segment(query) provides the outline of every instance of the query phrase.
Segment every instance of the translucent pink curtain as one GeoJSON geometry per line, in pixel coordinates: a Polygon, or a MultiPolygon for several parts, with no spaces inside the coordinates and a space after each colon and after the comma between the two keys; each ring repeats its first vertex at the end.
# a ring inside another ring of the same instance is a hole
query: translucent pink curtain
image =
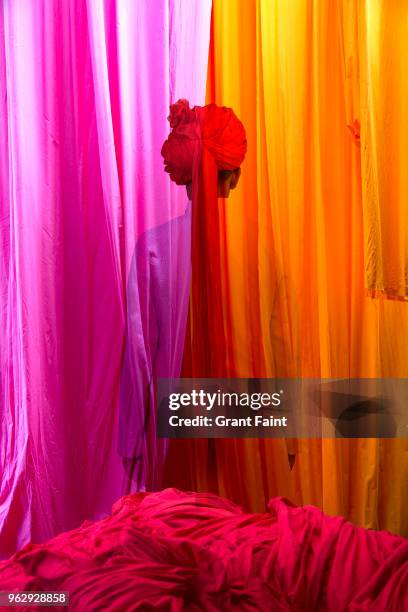
{"type": "Polygon", "coordinates": [[[150,343],[150,300],[146,307],[146,277],[156,273],[159,280],[153,291],[167,290],[167,307],[161,315],[167,347],[157,372],[175,374],[180,358],[185,305],[179,291],[186,293],[188,266],[180,266],[188,254],[188,208],[185,192],[172,186],[163,169],[160,148],[168,133],[168,105],[181,96],[201,105],[204,100],[210,22],[211,0],[35,0],[3,0],[0,6],[0,490],[0,555],[7,556],[29,540],[39,541],[110,511],[111,504],[127,490],[157,484],[164,448],[155,448],[144,435],[132,441],[129,430],[141,423],[146,434],[145,406],[129,401],[129,388],[135,388],[143,371],[152,374],[150,343]],[[126,443],[142,445],[143,464],[137,479],[125,463],[136,456],[123,450],[126,443]],[[152,469],[145,466],[148,457],[153,460],[152,469]]]}

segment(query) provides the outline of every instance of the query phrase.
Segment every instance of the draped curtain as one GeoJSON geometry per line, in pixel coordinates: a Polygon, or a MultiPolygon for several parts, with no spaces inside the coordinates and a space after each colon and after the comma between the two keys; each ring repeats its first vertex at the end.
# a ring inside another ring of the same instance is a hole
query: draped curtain
{"type": "MultiPolygon", "coordinates": [[[[405,124],[401,67],[407,55],[403,31],[408,21],[408,9],[402,3],[372,2],[256,0],[252,1],[214,0],[207,100],[233,107],[247,128],[248,150],[239,187],[220,206],[220,233],[213,239],[220,242],[222,262],[222,318],[218,321],[225,331],[225,376],[384,377],[408,376],[408,309],[404,302],[369,298],[366,290],[390,262],[401,281],[406,262],[405,244],[406,176],[404,161],[405,124]]],[[[214,490],[254,510],[262,510],[270,496],[283,495],[296,503],[317,505],[330,514],[340,514],[361,525],[407,533],[408,440],[245,440],[176,441],[172,443],[166,481],[189,489],[214,490]],[[174,469],[183,457],[185,468],[181,474],[174,469]]],[[[184,366],[191,374],[191,363],[184,366]]]]}
{"type": "Polygon", "coordinates": [[[364,219],[366,279],[369,295],[382,295],[392,299],[408,300],[408,176],[404,166],[404,159],[408,144],[408,85],[405,77],[408,27],[408,9],[405,3],[396,1],[386,2],[377,0],[373,2],[367,0],[359,4],[360,22],[356,44],[360,45],[359,61],[361,108],[362,172],[364,219]]]}
{"type": "MultiPolygon", "coordinates": [[[[0,465],[0,555],[8,555],[28,541],[38,541],[79,525],[85,519],[95,519],[110,511],[112,503],[132,487],[118,451],[118,399],[125,339],[129,318],[127,292],[134,253],[140,237],[153,228],[163,227],[186,210],[186,192],[173,187],[163,169],[160,148],[170,129],[166,120],[169,103],[182,96],[197,104],[204,103],[211,6],[210,0],[196,0],[187,4],[179,0],[4,0],[0,5],[0,465]]],[[[130,300],[135,313],[140,312],[138,277],[132,281],[130,300]]],[[[139,360],[147,360],[146,346],[139,337],[139,360]]],[[[172,271],[165,260],[159,266],[163,278],[172,271]]],[[[135,334],[140,332],[140,322],[136,321],[135,334]]]]}

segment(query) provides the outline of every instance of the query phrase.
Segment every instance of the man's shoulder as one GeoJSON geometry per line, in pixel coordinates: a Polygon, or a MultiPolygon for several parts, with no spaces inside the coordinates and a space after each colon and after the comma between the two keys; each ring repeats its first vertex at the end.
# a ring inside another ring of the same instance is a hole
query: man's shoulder
{"type": "Polygon", "coordinates": [[[146,256],[157,256],[160,250],[168,248],[172,243],[180,238],[185,238],[185,232],[191,230],[191,206],[189,205],[184,213],[154,227],[148,229],[139,236],[136,246],[136,252],[146,256]]]}

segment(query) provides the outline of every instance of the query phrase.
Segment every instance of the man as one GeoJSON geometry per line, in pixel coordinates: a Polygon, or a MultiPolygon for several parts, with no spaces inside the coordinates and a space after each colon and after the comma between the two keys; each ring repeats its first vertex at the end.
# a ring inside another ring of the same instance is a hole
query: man
{"type": "Polygon", "coordinates": [[[172,131],[162,147],[165,169],[176,184],[186,186],[189,202],[185,214],[147,232],[138,240],[129,275],[126,343],[120,393],[119,434],[119,452],[129,476],[138,490],[159,488],[167,446],[166,440],[159,440],[156,435],[155,382],[160,377],[177,378],[180,374],[185,336],[192,270],[191,313],[196,326],[192,340],[192,358],[195,376],[221,376],[224,364],[217,351],[211,352],[211,346],[216,342],[223,343],[223,337],[218,327],[222,315],[219,294],[220,275],[217,197],[227,198],[231,189],[237,187],[247,146],[244,128],[231,109],[214,105],[190,108],[187,100],[180,100],[171,106],[169,120],[172,131]]]}
{"type": "Polygon", "coordinates": [[[222,282],[221,277],[219,212],[218,197],[228,197],[230,189],[237,186],[240,175],[240,167],[245,157],[247,146],[245,130],[242,124],[231,109],[210,104],[206,106],[190,109],[187,100],[179,100],[171,109],[169,119],[172,130],[162,149],[166,171],[177,184],[185,184],[192,200],[192,270],[191,313],[194,329],[191,340],[191,359],[192,371],[195,377],[222,377],[226,376],[225,345],[221,294],[222,282]]]}

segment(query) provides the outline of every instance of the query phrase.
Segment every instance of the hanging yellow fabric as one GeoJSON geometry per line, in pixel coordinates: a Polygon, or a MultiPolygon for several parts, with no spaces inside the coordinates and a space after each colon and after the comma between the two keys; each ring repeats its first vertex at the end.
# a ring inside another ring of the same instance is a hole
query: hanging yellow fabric
{"type": "Polygon", "coordinates": [[[360,7],[359,35],[360,45],[362,171],[366,268],[367,286],[371,295],[375,296],[381,294],[393,299],[408,299],[408,173],[406,167],[406,159],[408,148],[408,84],[406,76],[408,61],[408,7],[405,2],[377,0],[365,0],[360,7]]]}
{"type": "MultiPolygon", "coordinates": [[[[375,137],[383,148],[368,152],[359,146],[359,124],[365,139],[370,123],[371,139],[382,126],[383,105],[367,109],[368,98],[361,102],[361,55],[374,64],[378,51],[375,41],[387,7],[397,3],[366,0],[375,13],[368,14],[364,2],[351,3],[339,0],[251,0],[214,0],[207,99],[233,108],[247,129],[248,151],[239,187],[220,207],[220,243],[224,270],[222,298],[227,349],[225,376],[408,377],[408,304],[401,301],[371,300],[365,290],[364,231],[370,223],[370,166],[392,153],[397,169],[382,175],[382,193],[388,193],[387,210],[382,207],[382,218],[373,217],[373,222],[383,221],[388,211],[393,220],[399,219],[408,173],[403,173],[405,133],[399,141],[392,104],[388,102],[388,125],[392,125],[393,142],[387,143],[387,133],[375,137]],[[361,181],[361,152],[366,156],[361,181]]],[[[199,490],[213,490],[255,510],[262,510],[269,497],[283,494],[297,504],[314,504],[331,514],[340,514],[361,525],[408,534],[408,440],[366,440],[216,440],[178,441],[172,448],[168,484],[199,490]],[[174,476],[181,457],[186,468],[178,481],[174,476]],[[287,454],[297,455],[291,471],[287,454]]],[[[401,50],[400,62],[388,65],[390,84],[393,71],[399,73],[408,53],[401,50]]],[[[400,34],[399,44],[408,46],[408,37],[400,34]]]]}

